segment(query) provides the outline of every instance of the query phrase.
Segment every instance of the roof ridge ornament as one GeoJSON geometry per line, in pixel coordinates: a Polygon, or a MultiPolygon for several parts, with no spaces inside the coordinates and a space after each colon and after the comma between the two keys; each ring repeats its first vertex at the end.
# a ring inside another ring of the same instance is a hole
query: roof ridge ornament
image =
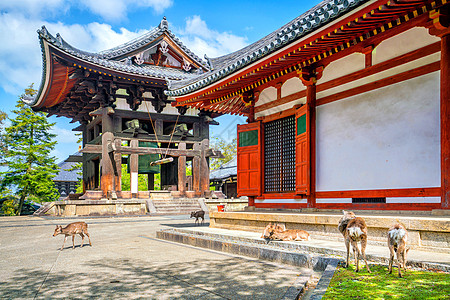
{"type": "Polygon", "coordinates": [[[165,16],[164,16],[159,26],[159,28],[164,30],[165,28],[167,31],[168,27],[168,22],[165,16]]]}

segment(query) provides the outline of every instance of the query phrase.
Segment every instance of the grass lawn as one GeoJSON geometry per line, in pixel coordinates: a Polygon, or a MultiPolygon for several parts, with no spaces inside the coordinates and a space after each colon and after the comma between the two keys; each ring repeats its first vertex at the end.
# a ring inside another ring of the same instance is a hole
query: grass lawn
{"type": "Polygon", "coordinates": [[[355,266],[351,264],[349,269],[338,266],[325,295],[322,299],[450,299],[450,274],[441,272],[417,271],[408,270],[402,273],[405,278],[398,278],[396,264],[392,274],[387,274],[388,266],[378,265],[370,265],[372,273],[368,273],[363,264],[361,264],[359,273],[355,273],[355,266]]]}

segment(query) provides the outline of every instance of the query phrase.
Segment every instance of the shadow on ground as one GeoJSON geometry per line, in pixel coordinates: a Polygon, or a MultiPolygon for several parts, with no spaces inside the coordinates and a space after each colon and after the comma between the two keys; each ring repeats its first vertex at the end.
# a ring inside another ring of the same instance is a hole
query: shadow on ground
{"type": "Polygon", "coordinates": [[[176,228],[185,228],[201,226],[202,227],[209,227],[209,222],[204,222],[203,224],[199,225],[193,222],[191,223],[170,224],[165,224],[163,223],[160,225],[164,226],[176,228]]]}
{"type": "Polygon", "coordinates": [[[94,298],[115,298],[190,299],[280,299],[293,283],[292,271],[288,273],[278,266],[261,263],[256,265],[248,260],[240,258],[230,257],[227,261],[203,260],[195,260],[189,263],[176,263],[165,265],[160,262],[150,263],[138,260],[116,259],[88,261],[80,267],[85,272],[68,273],[63,270],[65,266],[58,266],[59,271],[54,271],[49,274],[45,271],[41,270],[23,268],[15,272],[8,281],[0,283],[0,298],[94,298]]]}

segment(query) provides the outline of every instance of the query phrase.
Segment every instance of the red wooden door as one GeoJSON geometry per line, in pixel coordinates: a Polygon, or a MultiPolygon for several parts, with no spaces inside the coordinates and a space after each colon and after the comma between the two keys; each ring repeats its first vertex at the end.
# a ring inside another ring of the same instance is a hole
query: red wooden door
{"type": "Polygon", "coordinates": [[[260,196],[262,191],[261,168],[261,150],[262,152],[261,143],[261,121],[237,126],[238,147],[237,150],[237,174],[238,178],[237,183],[237,190],[238,196],[260,196]]]}
{"type": "Polygon", "coordinates": [[[296,110],[296,194],[302,194],[309,195],[310,191],[310,156],[309,123],[309,115],[306,104],[296,110]]]}

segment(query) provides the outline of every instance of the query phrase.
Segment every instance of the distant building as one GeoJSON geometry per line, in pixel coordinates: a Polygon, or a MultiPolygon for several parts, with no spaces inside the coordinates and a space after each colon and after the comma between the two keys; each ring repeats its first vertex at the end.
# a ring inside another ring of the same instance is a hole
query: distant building
{"type": "Polygon", "coordinates": [[[210,181],[216,189],[221,191],[229,198],[237,198],[237,158],[235,158],[219,167],[219,168],[215,170],[210,172],[210,181]]]}
{"type": "Polygon", "coordinates": [[[80,174],[79,176],[78,172],[82,171],[77,169],[76,170],[68,171],[70,169],[78,163],[72,158],[80,157],[80,159],[82,155],[79,151],[70,157],[57,165],[60,169],[59,174],[55,176],[53,180],[61,198],[65,198],[72,193],[76,193],[77,186],[78,186],[80,174]]]}

